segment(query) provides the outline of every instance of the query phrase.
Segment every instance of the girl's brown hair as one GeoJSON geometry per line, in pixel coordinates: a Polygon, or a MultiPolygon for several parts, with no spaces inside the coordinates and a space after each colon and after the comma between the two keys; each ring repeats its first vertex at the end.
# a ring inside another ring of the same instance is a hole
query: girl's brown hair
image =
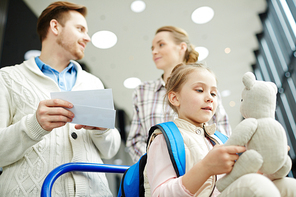
{"type": "Polygon", "coordinates": [[[212,70],[207,67],[202,63],[191,63],[187,64],[181,63],[174,67],[170,76],[167,80],[165,87],[167,91],[164,98],[164,102],[167,102],[172,109],[177,113],[178,113],[177,108],[173,105],[172,105],[168,99],[168,94],[171,92],[180,92],[184,84],[187,80],[189,74],[193,72],[194,70],[199,69],[205,69],[207,70],[215,76],[215,75],[212,70]]]}
{"type": "Polygon", "coordinates": [[[87,8],[84,6],[64,1],[58,1],[49,5],[41,14],[38,19],[37,24],[37,32],[39,36],[39,38],[41,42],[45,39],[47,34],[50,22],[52,19],[56,19],[62,26],[65,24],[67,17],[68,12],[71,11],[76,11],[80,13],[85,17],[87,13],[87,8]]]}
{"type": "Polygon", "coordinates": [[[183,42],[187,44],[187,49],[185,53],[184,60],[183,58],[184,63],[193,63],[197,61],[198,59],[199,53],[195,50],[193,45],[190,43],[188,35],[185,30],[182,29],[177,27],[171,26],[163,26],[157,30],[155,34],[165,31],[170,32],[176,44],[179,44],[183,42]]]}

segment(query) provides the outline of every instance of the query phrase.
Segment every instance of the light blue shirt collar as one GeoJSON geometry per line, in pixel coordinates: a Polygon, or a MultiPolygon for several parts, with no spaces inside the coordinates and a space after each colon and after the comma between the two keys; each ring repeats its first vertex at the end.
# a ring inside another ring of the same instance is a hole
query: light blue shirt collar
{"type": "Polygon", "coordinates": [[[77,71],[75,65],[74,67],[74,63],[70,62],[68,66],[61,72],[59,72],[48,65],[41,61],[39,57],[35,57],[35,61],[40,70],[44,73],[43,74],[49,77],[55,81],[58,85],[60,87],[61,91],[71,91],[75,84],[77,76],[77,71]]]}

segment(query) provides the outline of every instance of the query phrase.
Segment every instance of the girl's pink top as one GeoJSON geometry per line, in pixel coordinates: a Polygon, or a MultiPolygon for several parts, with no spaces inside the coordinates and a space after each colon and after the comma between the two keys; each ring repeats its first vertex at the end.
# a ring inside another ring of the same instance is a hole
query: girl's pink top
{"type": "MultiPolygon", "coordinates": [[[[148,177],[149,182],[151,189],[152,197],[164,196],[177,197],[183,196],[188,197],[195,196],[191,193],[182,185],[182,176],[177,177],[176,173],[172,165],[170,157],[167,149],[167,145],[163,135],[159,134],[153,141],[153,145],[149,149],[149,155],[148,153],[149,160],[147,160],[146,170],[150,173],[148,177]]],[[[215,189],[212,195],[212,197],[219,195],[219,192],[215,189]]]]}

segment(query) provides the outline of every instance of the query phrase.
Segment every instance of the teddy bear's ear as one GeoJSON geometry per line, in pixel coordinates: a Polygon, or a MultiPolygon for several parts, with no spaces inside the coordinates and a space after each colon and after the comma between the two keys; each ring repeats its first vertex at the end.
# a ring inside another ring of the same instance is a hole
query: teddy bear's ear
{"type": "Polygon", "coordinates": [[[244,74],[242,80],[243,84],[245,85],[246,89],[249,89],[247,90],[251,89],[254,84],[256,80],[255,76],[252,72],[248,72],[244,74]]]}
{"type": "Polygon", "coordinates": [[[268,82],[268,84],[274,89],[275,95],[278,91],[278,89],[275,83],[271,82],[268,82]]]}

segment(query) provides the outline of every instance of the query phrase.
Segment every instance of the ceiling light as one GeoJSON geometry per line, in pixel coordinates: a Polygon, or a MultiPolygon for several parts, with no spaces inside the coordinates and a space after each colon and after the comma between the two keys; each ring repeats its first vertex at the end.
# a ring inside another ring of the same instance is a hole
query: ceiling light
{"type": "Polygon", "coordinates": [[[131,77],[132,78],[127,78],[124,82],[124,86],[129,89],[133,89],[137,87],[137,86],[141,84],[141,80],[139,78],[131,77]]]}
{"type": "Polygon", "coordinates": [[[132,2],[131,6],[131,10],[137,13],[144,11],[146,6],[145,2],[144,2],[140,0],[135,0],[137,1],[132,2]]]}
{"type": "Polygon", "coordinates": [[[195,49],[199,54],[198,61],[202,61],[202,60],[206,59],[209,54],[209,52],[207,48],[203,47],[196,47],[195,49]]]}
{"type": "Polygon", "coordinates": [[[93,45],[98,48],[103,49],[107,49],[113,47],[117,42],[117,36],[112,32],[104,30],[105,31],[99,31],[93,34],[92,38],[91,39],[93,45]]]}
{"type": "Polygon", "coordinates": [[[208,22],[213,18],[214,14],[214,12],[212,8],[205,6],[204,7],[196,8],[198,9],[194,10],[191,16],[192,21],[198,24],[203,24],[208,22]]]}
{"type": "Polygon", "coordinates": [[[30,50],[26,52],[24,56],[24,59],[27,60],[31,58],[31,57],[35,57],[40,56],[41,52],[40,50],[30,50]]]}
{"type": "Polygon", "coordinates": [[[231,49],[227,47],[228,48],[224,48],[226,49],[224,50],[226,54],[229,54],[231,51],[231,49]]]}
{"type": "Polygon", "coordinates": [[[228,97],[231,93],[231,91],[229,90],[224,90],[220,93],[222,97],[228,97]]]}
{"type": "Polygon", "coordinates": [[[229,107],[234,107],[236,104],[234,101],[230,101],[229,105],[231,106],[229,107]]]}

